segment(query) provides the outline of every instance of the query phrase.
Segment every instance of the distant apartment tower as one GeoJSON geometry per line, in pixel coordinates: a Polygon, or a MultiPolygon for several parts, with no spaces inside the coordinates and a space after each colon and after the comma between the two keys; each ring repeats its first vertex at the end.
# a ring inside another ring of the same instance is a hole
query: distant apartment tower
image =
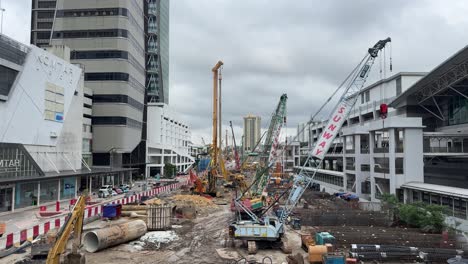
{"type": "Polygon", "coordinates": [[[260,138],[261,130],[261,118],[258,116],[249,115],[245,117],[244,118],[244,142],[243,147],[244,151],[253,151],[253,150],[260,138]]]}
{"type": "Polygon", "coordinates": [[[71,48],[71,62],[82,64],[85,70],[85,86],[92,89],[93,107],[92,116],[93,138],[92,146],[93,154],[93,164],[99,166],[117,166],[128,165],[133,152],[141,142],[144,120],[143,116],[146,93],[146,66],[144,0],[125,1],[63,0],[56,3],[52,1],[32,0],[31,42],[39,46],[43,46],[51,44],[63,44],[71,48]],[[50,32],[53,26],[52,37],[50,32]]]}

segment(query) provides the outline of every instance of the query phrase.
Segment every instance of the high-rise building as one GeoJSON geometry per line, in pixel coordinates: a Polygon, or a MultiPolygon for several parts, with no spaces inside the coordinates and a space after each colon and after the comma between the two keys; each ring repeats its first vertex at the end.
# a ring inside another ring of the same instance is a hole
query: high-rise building
{"type": "Polygon", "coordinates": [[[261,118],[258,116],[249,115],[245,117],[244,118],[244,138],[243,147],[244,151],[253,151],[253,150],[260,138],[261,128],[261,118]]]}
{"type": "Polygon", "coordinates": [[[85,86],[92,89],[93,106],[92,113],[93,139],[92,148],[94,165],[113,166],[117,167],[131,164],[131,155],[143,139],[142,132],[144,128],[144,112],[146,92],[146,79],[145,22],[144,0],[134,1],[106,1],[82,0],[78,1],[64,0],[56,2],[50,1],[33,0],[31,42],[39,46],[54,44],[67,45],[71,50],[71,62],[83,65],[85,72],[85,86]]]}
{"type": "Polygon", "coordinates": [[[147,51],[146,74],[146,85],[148,92],[148,102],[169,104],[169,20],[169,0],[147,0],[147,4],[145,9],[147,21],[146,36],[147,51]]]}

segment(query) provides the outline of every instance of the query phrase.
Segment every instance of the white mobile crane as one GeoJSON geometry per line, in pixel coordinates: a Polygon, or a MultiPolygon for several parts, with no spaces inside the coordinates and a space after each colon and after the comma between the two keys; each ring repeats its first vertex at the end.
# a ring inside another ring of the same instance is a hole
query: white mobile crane
{"type": "MultiPolygon", "coordinates": [[[[285,222],[309,185],[313,182],[316,172],[320,167],[324,157],[331,145],[333,141],[339,133],[344,122],[358,99],[358,95],[365,83],[369,73],[379,52],[392,40],[389,38],[379,41],[369,50],[361,61],[327,101],[319,110],[320,112],[323,108],[339,90],[343,89],[341,96],[336,105],[329,119],[327,124],[313,149],[309,154],[302,168],[306,167],[309,163],[313,170],[311,176],[305,175],[302,169],[294,178],[293,186],[289,190],[289,195],[278,217],[266,215],[269,208],[262,214],[258,216],[239,202],[242,197],[236,198],[236,205],[242,208],[248,215],[250,219],[246,220],[239,218],[229,226],[229,233],[232,238],[247,241],[248,250],[249,254],[255,254],[257,250],[257,242],[277,242],[269,245],[274,246],[278,246],[288,253],[289,247],[281,240],[285,232],[285,222]]],[[[282,196],[288,192],[284,192],[282,196]]]]}

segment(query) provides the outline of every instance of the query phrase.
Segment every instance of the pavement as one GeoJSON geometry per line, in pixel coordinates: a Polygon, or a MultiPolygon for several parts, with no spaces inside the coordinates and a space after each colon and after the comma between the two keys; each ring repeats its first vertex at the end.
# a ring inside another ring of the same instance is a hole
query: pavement
{"type": "MultiPolygon", "coordinates": [[[[57,215],[52,217],[38,217],[39,207],[35,206],[36,207],[31,207],[19,209],[14,212],[2,213],[0,216],[0,222],[4,222],[6,226],[5,234],[14,233],[31,227],[39,224],[47,222],[57,217],[57,215]]],[[[104,198],[98,198],[97,193],[95,195],[91,195],[91,199],[93,202],[104,203],[111,202],[115,200],[123,198],[124,194],[119,195],[103,199],[104,198]]],[[[69,210],[70,200],[69,199],[65,200],[60,200],[60,211],[64,211],[66,214],[69,210]]],[[[142,186],[145,181],[136,181],[134,187],[129,191],[138,193],[142,191],[142,186]]],[[[47,207],[47,211],[51,211],[54,212],[56,204],[55,202],[51,202],[43,205],[47,207]]]]}

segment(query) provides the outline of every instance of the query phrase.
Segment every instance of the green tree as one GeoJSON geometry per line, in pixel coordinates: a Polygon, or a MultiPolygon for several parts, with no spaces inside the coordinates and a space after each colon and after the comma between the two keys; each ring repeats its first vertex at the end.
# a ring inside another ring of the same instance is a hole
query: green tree
{"type": "Polygon", "coordinates": [[[164,176],[168,178],[172,178],[176,175],[177,171],[175,170],[177,170],[176,166],[170,163],[165,163],[164,170],[164,176]]]}

